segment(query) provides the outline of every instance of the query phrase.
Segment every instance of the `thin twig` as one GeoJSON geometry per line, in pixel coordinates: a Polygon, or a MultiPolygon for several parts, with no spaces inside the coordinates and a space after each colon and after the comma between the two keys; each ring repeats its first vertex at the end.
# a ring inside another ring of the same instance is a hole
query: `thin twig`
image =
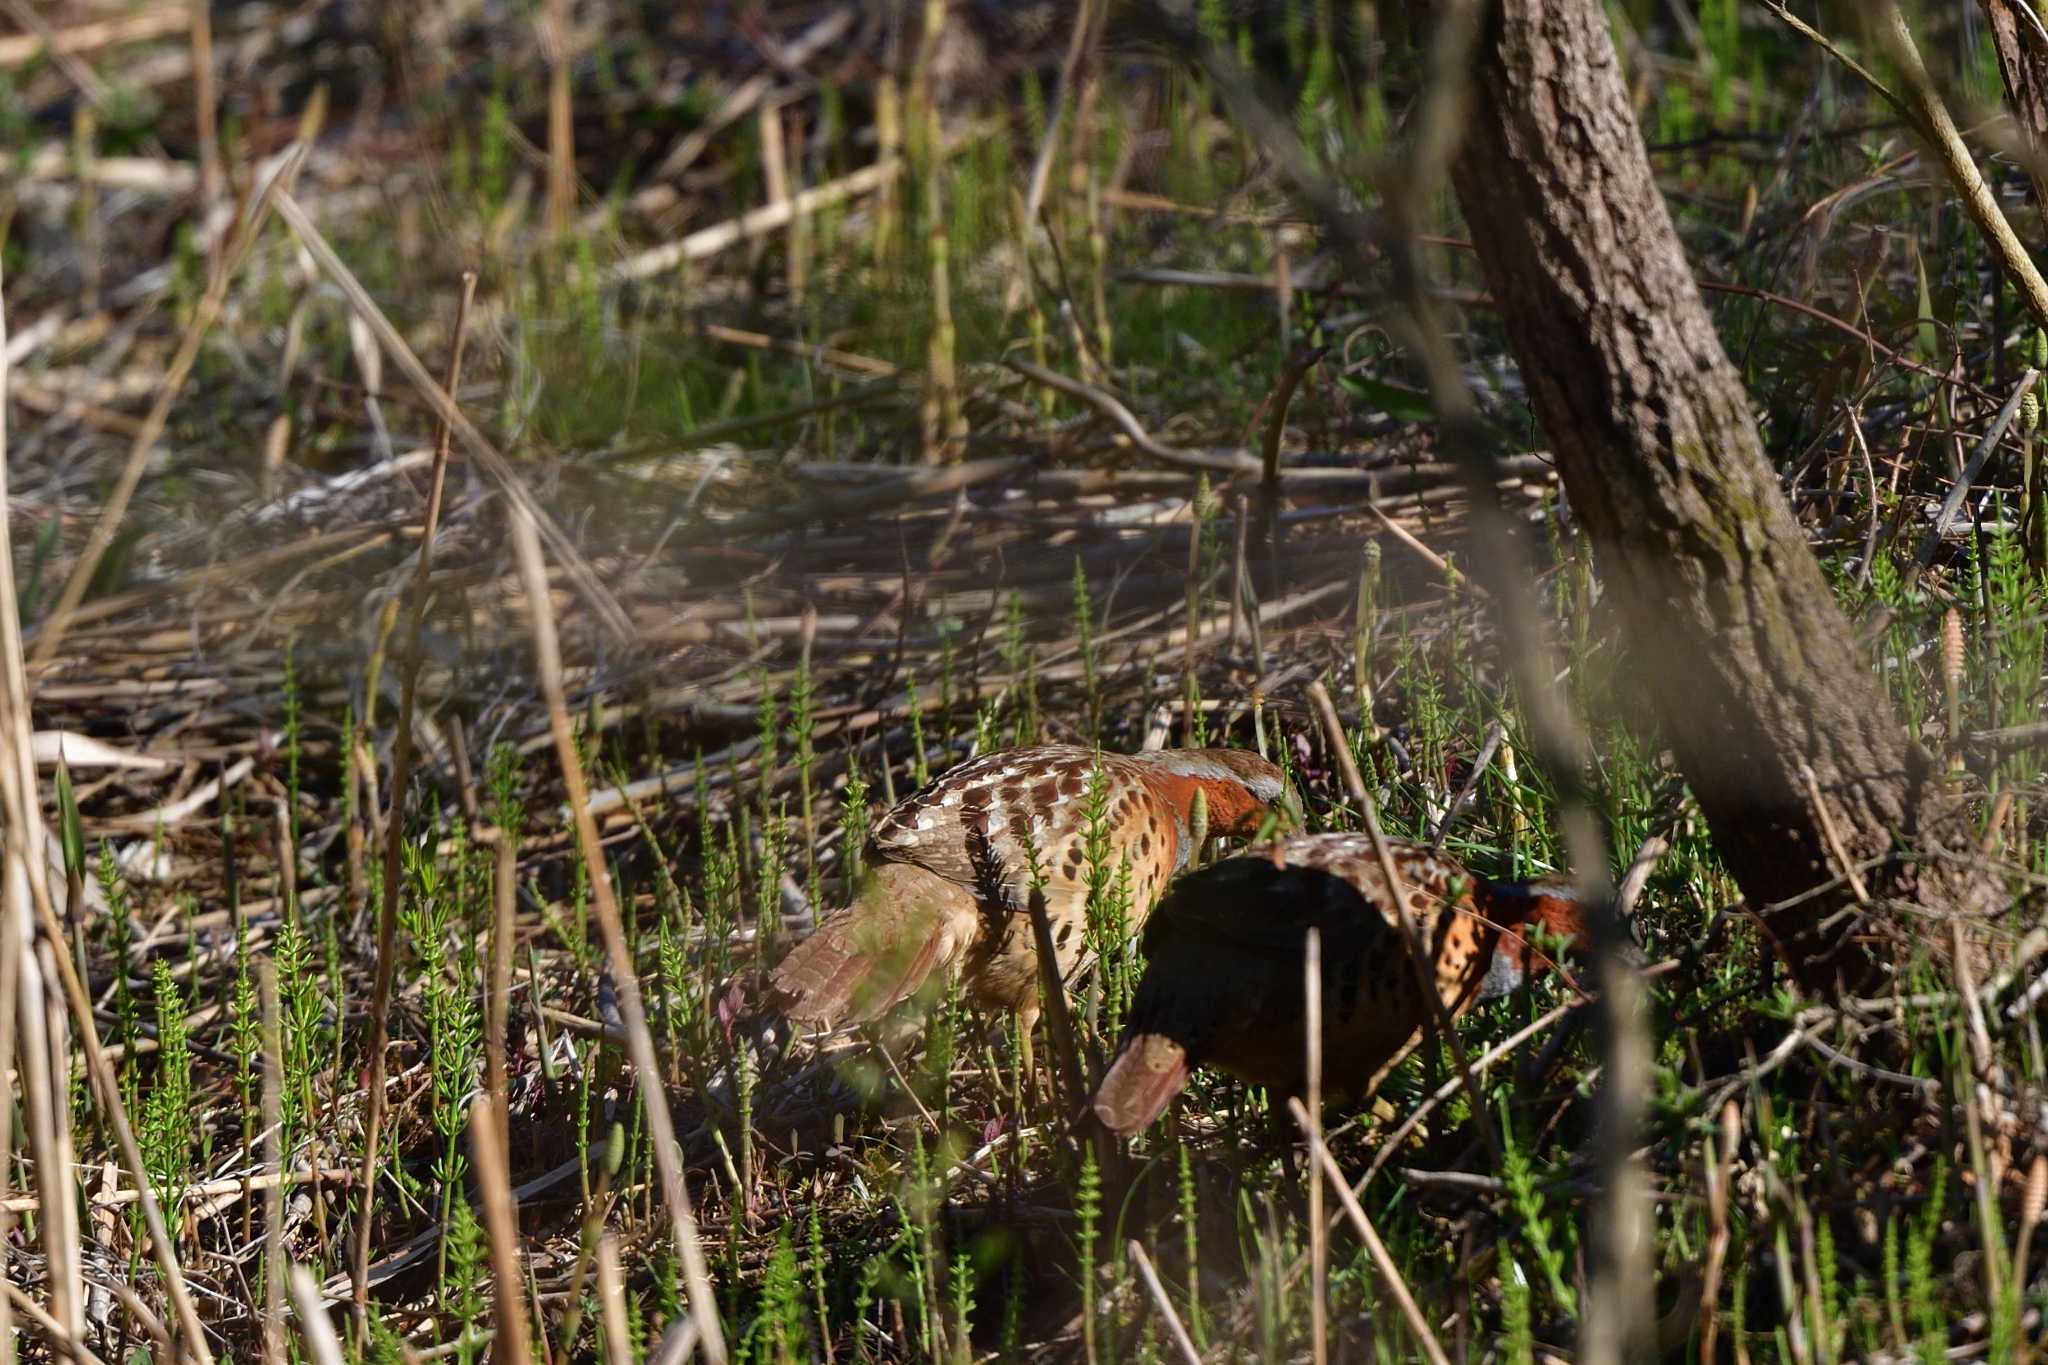
{"type": "MultiPolygon", "coordinates": [[[[212,1365],[213,1359],[160,1208],[150,1186],[148,1170],[95,1024],[91,1000],[82,984],[50,897],[30,724],[30,702],[18,612],[0,610],[0,746],[7,750],[0,783],[6,807],[8,855],[15,867],[7,876],[11,918],[20,918],[5,931],[28,938],[32,927],[26,911],[31,904],[50,949],[46,959],[56,970],[81,1043],[94,1096],[114,1134],[127,1173],[137,1191],[152,1250],[175,1309],[187,1352],[202,1365],[212,1365]]],[[[68,1188],[71,1178],[68,1169],[39,1170],[39,1179],[67,1186],[62,1204],[46,1208],[43,1230],[46,1240],[67,1223],[65,1210],[76,1210],[68,1188]]],[[[0,517],[0,602],[18,602],[7,518],[0,517]]],[[[50,1054],[38,1048],[40,1030],[31,1027],[21,1041],[32,1051],[28,1063],[49,1062],[50,1054]]],[[[0,507],[8,506],[4,440],[0,438],[0,507]]],[[[69,1108],[62,1087],[50,1087],[41,1100],[69,1108]]],[[[34,954],[23,953],[18,969],[24,982],[35,967],[34,954]]],[[[42,1013],[41,1000],[24,1001],[23,1015],[42,1013]]],[[[76,1285],[76,1262],[69,1261],[64,1271],[76,1285]]],[[[0,392],[4,392],[5,364],[0,360],[0,392]]],[[[42,1147],[38,1158],[51,1159],[51,1148],[42,1147]]],[[[0,327],[0,354],[4,354],[4,327],[0,327]]]]}
{"type": "Polygon", "coordinates": [[[1175,1310],[1153,1263],[1140,1242],[1131,1238],[1128,1243],[1128,1250],[1151,1297],[1166,1325],[1168,1333],[1187,1365],[1202,1365],[1201,1356],[1175,1310]]]}
{"type": "Polygon", "coordinates": [[[605,1341],[605,1358],[609,1361],[625,1362],[635,1359],[628,1323],[625,1289],[616,1233],[606,1230],[599,1239],[597,1251],[597,1280],[601,1322],[605,1341]]]}
{"type": "Polygon", "coordinates": [[[537,524],[522,502],[514,500],[508,505],[508,520],[528,600],[536,658],[568,804],[617,995],[659,1177],[671,1218],[672,1230],[706,1358],[713,1365],[724,1365],[728,1353],[682,1170],[679,1151],[635,969],[609,873],[605,852],[591,813],[581,759],[569,720],[563,670],[537,524]]]}
{"type": "Polygon", "coordinates": [[[508,1158],[493,1097],[481,1094],[470,1106],[470,1140],[484,1211],[494,1283],[493,1310],[496,1328],[492,1352],[497,1365],[530,1365],[523,1279],[520,1266],[516,1197],[512,1194],[508,1158]]]}
{"type": "Polygon", "coordinates": [[[1713,1353],[1719,1326],[1716,1313],[1723,1262],[1732,1237],[1727,1217],[1728,1189],[1740,1136],[1739,1109],[1732,1098],[1719,1113],[1721,1138],[1718,1154],[1713,1140],[1703,1141],[1703,1162],[1710,1228],[1701,1288],[1700,1359],[1707,1362],[1718,1359],[1713,1353]]]}
{"type": "Polygon", "coordinates": [[[290,1283],[291,1295],[307,1351],[314,1365],[346,1365],[346,1359],[339,1339],[330,1320],[317,1282],[311,1272],[301,1265],[293,1264],[290,1268],[290,1283]]]}
{"type": "Polygon", "coordinates": [[[1307,1139],[1312,1160],[1321,1165],[1331,1181],[1346,1214],[1359,1234],[1390,1295],[1394,1300],[1431,1365],[1449,1365],[1449,1361],[1412,1296],[1398,1267],[1382,1242],[1356,1198],[1352,1195],[1349,1181],[1324,1146],[1316,1126],[1299,1099],[1290,1097],[1288,1103],[1290,1111],[1307,1139]]]}
{"type": "Polygon", "coordinates": [[[1276,596],[1282,591],[1283,575],[1280,557],[1280,476],[1279,459],[1287,414],[1294,395],[1307,374],[1329,351],[1328,345],[1303,347],[1288,359],[1266,401],[1267,421],[1261,451],[1262,475],[1259,506],[1266,567],[1265,595],[1276,596]]]}
{"type": "Polygon", "coordinates": [[[1262,474],[1262,463],[1249,451],[1241,449],[1224,452],[1202,452],[1169,446],[1153,437],[1121,401],[1099,388],[1027,361],[1011,357],[1004,359],[1007,366],[1035,382],[1085,402],[1112,420],[1140,451],[1155,458],[1184,467],[1244,475],[1262,474]]]}
{"type": "Polygon", "coordinates": [[[373,332],[381,346],[439,418],[448,424],[470,455],[500,487],[510,501],[525,512],[599,618],[619,641],[630,641],[634,634],[630,620],[587,562],[510,463],[435,380],[291,194],[282,191],[275,196],[275,210],[293,229],[304,247],[373,332]]]}
{"type": "Polygon", "coordinates": [[[78,1365],[106,1365],[103,1361],[23,1291],[10,1279],[0,1280],[10,1304],[25,1314],[48,1339],[54,1354],[68,1356],[78,1365]]]}
{"type": "Polygon", "coordinates": [[[1872,15],[1879,43],[1904,77],[1911,120],[1932,145],[1968,216],[1975,222],[2039,328],[2048,328],[2048,286],[2030,253],[2005,216],[1936,89],[1895,0],[1876,0],[1872,15]]]}
{"type": "MultiPolygon", "coordinates": [[[[405,799],[410,784],[414,745],[413,721],[421,656],[421,642],[452,434],[445,419],[438,428],[421,541],[413,578],[408,629],[401,665],[401,693],[392,758],[372,996],[370,1001],[363,1162],[352,1266],[356,1333],[359,1343],[367,1327],[367,1277],[374,1224],[372,1217],[386,1098],[385,1075],[390,1003],[395,984],[399,896],[401,886],[405,799]]],[[[464,273],[447,371],[447,392],[454,393],[459,386],[468,319],[478,277],[473,271],[464,273]]]]}
{"type": "Polygon", "coordinates": [[[1932,562],[1950,522],[1960,509],[1971,488],[2020,409],[2026,396],[2033,388],[2041,372],[2031,367],[2026,370],[1975,449],[1960,475],[1953,483],[1930,529],[1919,545],[1901,585],[1901,592],[1908,592],[1916,585],[1921,574],[1932,562]]]}
{"type": "Polygon", "coordinates": [[[1859,905],[1867,906],[1870,901],[1869,893],[1855,862],[1848,854],[1818,784],[1817,778],[1809,762],[1802,761],[1800,767],[1829,851],[1842,871],[1859,905]]]}

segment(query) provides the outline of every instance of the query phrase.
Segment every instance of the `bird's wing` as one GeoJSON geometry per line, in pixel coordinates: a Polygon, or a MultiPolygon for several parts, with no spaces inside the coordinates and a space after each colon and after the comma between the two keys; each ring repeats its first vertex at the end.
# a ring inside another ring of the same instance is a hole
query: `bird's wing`
{"type": "Polygon", "coordinates": [[[869,842],[873,860],[912,863],[975,891],[985,904],[1019,910],[1026,905],[1034,861],[1045,880],[1049,900],[1068,894],[1085,882],[1085,840],[1090,778],[1099,761],[1104,777],[1105,815],[1116,828],[1171,820],[1123,758],[1072,745],[996,751],[948,771],[896,806],[876,825],[869,842]]]}

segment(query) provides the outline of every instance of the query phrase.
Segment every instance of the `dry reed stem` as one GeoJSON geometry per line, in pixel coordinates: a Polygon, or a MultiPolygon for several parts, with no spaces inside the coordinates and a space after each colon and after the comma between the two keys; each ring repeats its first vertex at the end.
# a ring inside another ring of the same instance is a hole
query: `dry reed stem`
{"type": "Polygon", "coordinates": [[[1396,521],[1373,501],[1369,500],[1365,504],[1366,510],[1376,518],[1382,527],[1406,548],[1413,552],[1449,580],[1484,595],[1488,595],[1485,588],[1475,583],[1396,521]]]}
{"type": "Polygon", "coordinates": [[[307,1351],[313,1365],[348,1365],[341,1344],[330,1320],[317,1280],[303,1265],[293,1264],[290,1268],[291,1296],[307,1351]]]}
{"type": "Polygon", "coordinates": [[[1849,855],[1818,785],[1817,778],[1810,764],[1802,761],[1801,772],[1830,853],[1839,867],[1859,905],[1868,905],[1870,897],[1855,862],[1849,855]]]}
{"type": "Polygon", "coordinates": [[[605,1343],[605,1360],[617,1362],[628,1362],[634,1359],[628,1320],[624,1279],[616,1234],[607,1231],[599,1238],[597,1250],[597,1282],[601,1322],[605,1343]]]}
{"type": "MultiPolygon", "coordinates": [[[[83,1046],[94,1096],[114,1133],[141,1206],[155,1257],[176,1310],[187,1352],[202,1365],[212,1365],[212,1358],[116,1083],[98,1036],[90,999],[65,948],[65,936],[50,899],[30,723],[30,701],[18,612],[0,610],[0,746],[6,749],[6,762],[0,765],[0,791],[6,807],[8,931],[30,944],[39,920],[83,1046]]],[[[74,1327],[83,1326],[83,1301],[68,1164],[45,1164],[58,1150],[59,1127],[46,1112],[38,1123],[35,1110],[63,1110],[59,1121],[68,1120],[68,1087],[50,1085],[47,1073],[41,1086],[24,1086],[30,1133],[45,1139],[37,1148],[39,1184],[59,1202],[46,1204],[42,1226],[54,1288],[62,1275],[69,1301],[56,1316],[74,1327]],[[68,1227],[71,1246],[49,1244],[68,1227]]],[[[52,1060],[35,955],[21,952],[17,962],[18,984],[30,989],[17,999],[29,1053],[29,1080],[52,1060]]],[[[0,602],[17,602],[8,519],[0,516],[0,602]]],[[[4,431],[0,426],[0,508],[8,505],[4,431]]],[[[6,384],[4,319],[0,319],[0,394],[6,384]]]]}
{"type": "Polygon", "coordinates": [[[189,0],[195,127],[200,163],[201,218],[206,219],[223,192],[223,173],[217,136],[213,46],[209,0],[189,0]]]}
{"type": "Polygon", "coordinates": [[[507,1040],[516,927],[518,847],[516,831],[499,830],[497,838],[493,895],[493,920],[490,939],[490,969],[486,1007],[486,1084],[500,1125],[501,1139],[509,1143],[509,1120],[507,1040]]]}
{"type": "Polygon", "coordinates": [[[1727,1218],[1728,1186],[1740,1137],[1739,1107],[1732,1098],[1724,1104],[1720,1114],[1720,1144],[1718,1159],[1711,1143],[1705,1145],[1705,1180],[1710,1232],[1702,1278],[1700,1306],[1700,1361],[1714,1361],[1718,1357],[1712,1352],[1718,1336],[1717,1303],[1724,1260],[1732,1238],[1727,1218]]]}
{"type": "Polygon", "coordinates": [[[597,578],[591,566],[541,504],[511,464],[430,375],[416,355],[290,193],[282,191],[275,196],[275,211],[291,226],[308,253],[338,287],[424,401],[461,439],[470,457],[499,485],[505,496],[535,523],[538,531],[593,610],[620,642],[633,640],[635,629],[616,600],[597,578]]]}
{"type": "Polygon", "coordinates": [[[1636,1148],[1648,1086],[1649,1046],[1642,1016],[1641,983],[1624,956],[1628,940],[1607,886],[1607,842],[1586,788],[1587,744],[1553,678],[1541,611],[1493,481],[1490,441],[1461,363],[1439,318],[1417,250],[1417,219],[1436,194],[1457,147],[1482,7],[1473,0],[1446,0],[1428,48],[1408,161],[1388,169],[1384,212],[1370,224],[1352,211],[1306,154],[1294,129],[1264,104],[1228,58],[1210,51],[1206,65],[1231,106],[1251,125],[1286,177],[1314,204],[1342,249],[1362,257],[1381,250],[1389,263],[1397,334],[1419,362],[1438,420],[1442,445],[1467,472],[1471,541],[1480,548],[1508,660],[1520,687],[1530,730],[1560,790],[1560,822],[1592,921],[1605,1061],[1594,1152],[1603,1194],[1590,1211],[1590,1283],[1580,1342],[1585,1365],[1611,1365],[1648,1347],[1651,1333],[1650,1200],[1636,1148]]]}
{"type": "Polygon", "coordinates": [[[648,1133],[704,1353],[711,1365],[725,1365],[726,1345],[680,1162],[680,1155],[634,965],[613,891],[605,854],[591,811],[581,761],[569,720],[559,647],[538,529],[524,503],[513,499],[507,507],[509,527],[529,603],[537,666],[570,810],[625,1028],[637,1086],[648,1121],[648,1133]]]}
{"type": "Polygon", "coordinates": [[[113,104],[113,92],[95,71],[61,43],[56,32],[28,0],[0,0],[7,11],[21,27],[38,40],[41,51],[96,111],[107,112],[113,104]]]}
{"type": "MultiPolygon", "coordinates": [[[[1311,926],[1306,933],[1304,961],[1305,1047],[1305,1090],[1310,1142],[1321,1145],[1323,1039],[1322,1032],[1322,950],[1320,930],[1311,926]]],[[[1313,1365],[1326,1365],[1328,1354],[1328,1319],[1327,1300],[1328,1255],[1322,1163],[1311,1161],[1308,1174],[1308,1212],[1311,1243],[1311,1344],[1313,1365]]]]}
{"type": "Polygon", "coordinates": [[[1175,1309],[1151,1259],[1140,1242],[1131,1238],[1128,1242],[1128,1251],[1138,1269],[1140,1277],[1166,1325],[1170,1337],[1186,1365],[1202,1365],[1202,1358],[1175,1309]]]}
{"type": "Polygon", "coordinates": [[[549,70],[546,230],[550,239],[561,240],[569,225],[575,201],[575,177],[573,141],[570,34],[568,0],[546,0],[541,20],[541,44],[549,70]]]}
{"type": "MultiPolygon", "coordinates": [[[[359,1347],[367,1327],[367,1277],[373,1228],[373,1209],[383,1121],[387,1100],[384,1085],[391,999],[395,982],[397,947],[397,910],[402,877],[403,814],[414,751],[413,723],[421,654],[421,639],[452,438],[451,426],[444,420],[438,424],[420,547],[413,578],[390,780],[372,996],[370,1001],[364,1140],[359,1210],[351,1264],[355,1311],[354,1329],[359,1347]]],[[[446,391],[453,394],[459,386],[469,315],[478,278],[475,271],[464,271],[448,365],[446,391]]]]}
{"type": "Polygon", "coordinates": [[[1280,503],[1280,449],[1284,437],[1286,417],[1295,394],[1308,372],[1328,353],[1328,345],[1305,346],[1289,357],[1263,405],[1267,418],[1260,454],[1262,469],[1259,504],[1266,572],[1264,592],[1271,596],[1281,593],[1284,576],[1281,562],[1280,503]]]}
{"type": "Polygon", "coordinates": [[[18,67],[47,53],[76,54],[107,46],[143,41],[176,33],[188,27],[190,14],[183,3],[165,5],[121,18],[83,23],[68,28],[0,37],[0,70],[18,67]]]}
{"type": "Polygon", "coordinates": [[[1927,534],[1923,537],[1901,582],[1901,592],[1911,592],[1939,549],[1947,528],[1959,511],[1971,488],[2020,410],[2026,395],[2031,392],[2041,372],[2031,367],[2025,371],[1979,442],[1959,477],[1954,480],[1927,534]]]}
{"type": "Polygon", "coordinates": [[[1053,165],[1062,139],[1062,129],[1092,27],[1093,0],[1080,0],[1073,18],[1068,44],[1062,62],[1055,99],[1039,146],[1035,154],[1020,211],[1017,230],[1027,250],[1018,252],[1018,264],[1005,297],[1005,317],[1019,307],[1032,288],[1028,247],[1032,228],[1039,223],[1053,165]]]}
{"type": "Polygon", "coordinates": [[[1895,0],[1876,0],[1870,12],[1880,45],[1899,70],[1905,82],[1904,112],[1931,143],[1967,215],[1977,224],[2038,326],[2048,329],[2048,286],[2028,250],[2004,214],[1935,87],[1895,0]]]}
{"type": "MultiPolygon", "coordinates": [[[[787,226],[798,215],[810,215],[838,203],[892,184],[905,170],[905,160],[900,156],[886,156],[845,176],[796,192],[785,203],[760,206],[735,218],[701,229],[674,242],[633,255],[613,268],[608,277],[611,284],[626,283],[662,275],[683,264],[715,256],[737,244],[787,226]]],[[[940,154],[950,155],[998,125],[1008,127],[1008,120],[988,120],[977,124],[948,139],[940,154]]]]}
{"type": "Polygon", "coordinates": [[[157,391],[157,396],[130,445],[127,459],[57,600],[39,628],[29,666],[40,670],[53,656],[104,555],[113,540],[146,467],[148,456],[163,433],[171,410],[197,358],[202,341],[223,308],[232,279],[268,217],[299,172],[309,144],[301,140],[277,157],[274,169],[241,208],[227,244],[157,391]]]}
{"type": "MultiPolygon", "coordinates": [[[[47,1337],[53,1353],[58,1356],[68,1356],[78,1365],[107,1365],[104,1361],[89,1349],[60,1322],[8,1279],[0,1282],[5,1291],[6,1301],[10,1307],[17,1308],[47,1337]]],[[[10,1354],[15,1350],[15,1343],[10,1340],[8,1347],[10,1354]]]]}
{"type": "Polygon", "coordinates": [[[487,1231],[494,1286],[493,1310],[496,1328],[491,1358],[501,1365],[530,1365],[523,1276],[521,1272],[516,1199],[512,1193],[507,1150],[493,1096],[481,1095],[471,1103],[470,1139],[487,1231]]]}
{"type": "Polygon", "coordinates": [[[1312,1160],[1321,1165],[1336,1192],[1345,1212],[1365,1244],[1376,1269],[1431,1365],[1449,1365],[1449,1361],[1412,1296],[1400,1271],[1353,1194],[1348,1180],[1324,1145],[1316,1124],[1298,1098],[1289,1097],[1288,1108],[1308,1141],[1312,1160]]]}

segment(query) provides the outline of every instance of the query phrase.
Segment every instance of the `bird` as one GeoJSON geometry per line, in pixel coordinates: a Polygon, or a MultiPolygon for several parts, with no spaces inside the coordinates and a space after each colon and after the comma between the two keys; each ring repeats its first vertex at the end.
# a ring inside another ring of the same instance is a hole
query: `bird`
{"type": "MultiPolygon", "coordinates": [[[[1128,1009],[1118,1049],[1091,1101],[1094,1116],[1111,1132],[1126,1137],[1152,1124],[1200,1065],[1218,1068],[1279,1097],[1306,1092],[1305,973],[1307,929],[1320,930],[1323,1074],[1325,1098],[1363,1100],[1436,1022],[1414,971],[1384,867],[1371,837],[1351,832],[1289,836],[1183,877],[1152,914],[1142,941],[1146,965],[1128,1009]]],[[[1425,846],[1389,841],[1439,999],[1452,1018],[1517,986],[1539,960],[1528,931],[1537,924],[1578,945],[1586,934],[1581,908],[1569,886],[1554,882],[1502,883],[1482,879],[1425,846]]]]}
{"type": "Polygon", "coordinates": [[[1038,959],[1030,902],[1036,861],[1061,981],[1069,979],[1086,956],[1090,825],[1107,837],[1105,864],[1110,871],[1128,862],[1130,930],[1136,930],[1170,878],[1187,863],[1207,835],[1253,838],[1274,812],[1298,809],[1281,768],[1253,753],[1231,748],[1167,749],[1122,755],[1069,744],[996,750],[951,768],[893,807],[874,825],[866,846],[862,884],[850,904],[829,914],[770,974],[771,1001],[794,1023],[826,1026],[877,1019],[917,992],[928,979],[955,972],[972,1004],[1019,1015],[1027,1073],[1032,1030],[1041,1010],[1038,959]]]}

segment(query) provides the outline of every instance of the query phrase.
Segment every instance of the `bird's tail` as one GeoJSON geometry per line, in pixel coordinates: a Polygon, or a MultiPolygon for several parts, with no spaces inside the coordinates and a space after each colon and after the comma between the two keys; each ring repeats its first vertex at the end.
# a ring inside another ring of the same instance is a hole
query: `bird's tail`
{"type": "Polygon", "coordinates": [[[825,918],[809,937],[788,953],[769,978],[774,998],[786,1016],[796,1021],[824,1025],[873,1020],[913,995],[934,971],[950,965],[966,941],[956,923],[961,908],[952,903],[964,894],[929,871],[906,864],[883,864],[872,873],[855,902],[825,918]]]}
{"type": "Polygon", "coordinates": [[[1126,1037],[1093,1099],[1093,1110],[1105,1127],[1119,1136],[1128,1136],[1152,1124],[1187,1083],[1191,1072],[1185,1047],[1164,1034],[1137,1032],[1126,1037]]]}

